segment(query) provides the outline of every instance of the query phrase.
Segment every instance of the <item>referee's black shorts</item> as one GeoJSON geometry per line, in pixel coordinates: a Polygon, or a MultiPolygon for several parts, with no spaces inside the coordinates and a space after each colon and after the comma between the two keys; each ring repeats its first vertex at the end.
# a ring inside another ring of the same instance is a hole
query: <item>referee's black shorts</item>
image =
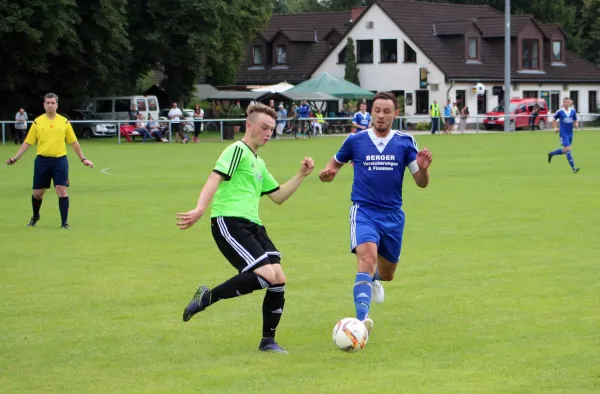
{"type": "Polygon", "coordinates": [[[221,252],[227,259],[240,273],[254,270],[267,264],[280,264],[281,255],[268,236],[265,227],[252,222],[246,219],[233,217],[218,217],[211,219],[211,224],[212,234],[221,252]]]}
{"type": "Polygon", "coordinates": [[[39,155],[35,158],[34,166],[33,189],[47,189],[51,187],[51,182],[52,180],[55,186],[59,185],[69,187],[69,167],[67,157],[66,155],[61,157],[47,157],[39,155]]]}

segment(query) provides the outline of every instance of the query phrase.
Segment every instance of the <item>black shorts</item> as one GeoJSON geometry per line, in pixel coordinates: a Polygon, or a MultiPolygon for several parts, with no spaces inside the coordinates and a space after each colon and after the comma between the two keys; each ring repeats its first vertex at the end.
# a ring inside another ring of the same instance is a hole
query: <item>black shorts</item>
{"type": "Polygon", "coordinates": [[[181,124],[179,123],[172,123],[172,125],[171,127],[173,132],[181,132],[181,124]]]}
{"type": "Polygon", "coordinates": [[[242,218],[230,217],[219,217],[211,219],[211,226],[212,234],[220,251],[227,259],[233,267],[237,269],[240,273],[254,270],[267,264],[280,264],[281,255],[268,236],[265,227],[242,218]]]}
{"type": "Polygon", "coordinates": [[[67,156],[57,157],[47,157],[38,155],[35,160],[34,165],[33,189],[49,189],[53,180],[54,186],[60,185],[68,187],[69,183],[68,176],[69,168],[67,156]]]}

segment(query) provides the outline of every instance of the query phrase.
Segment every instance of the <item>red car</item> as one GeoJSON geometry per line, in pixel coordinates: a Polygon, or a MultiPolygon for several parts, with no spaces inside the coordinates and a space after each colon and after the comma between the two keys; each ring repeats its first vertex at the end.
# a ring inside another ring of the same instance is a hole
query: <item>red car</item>
{"type": "MultiPolygon", "coordinates": [[[[531,127],[531,113],[536,103],[539,107],[538,115],[535,120],[535,125],[542,129],[546,129],[547,125],[548,108],[544,99],[538,98],[527,98],[523,99],[511,99],[509,111],[511,121],[510,130],[514,131],[518,129],[531,127]]],[[[492,110],[492,112],[486,114],[486,117],[483,122],[486,130],[491,130],[495,128],[504,129],[504,109],[501,104],[492,110]]]]}

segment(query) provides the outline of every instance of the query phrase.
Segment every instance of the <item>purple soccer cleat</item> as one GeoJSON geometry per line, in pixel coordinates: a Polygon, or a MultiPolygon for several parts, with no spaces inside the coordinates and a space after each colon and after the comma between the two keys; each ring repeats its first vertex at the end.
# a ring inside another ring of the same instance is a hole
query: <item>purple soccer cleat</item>
{"type": "Polygon", "coordinates": [[[284,354],[288,354],[288,351],[285,350],[281,347],[275,342],[274,338],[263,338],[260,343],[259,348],[260,351],[266,352],[270,352],[284,354]]]}

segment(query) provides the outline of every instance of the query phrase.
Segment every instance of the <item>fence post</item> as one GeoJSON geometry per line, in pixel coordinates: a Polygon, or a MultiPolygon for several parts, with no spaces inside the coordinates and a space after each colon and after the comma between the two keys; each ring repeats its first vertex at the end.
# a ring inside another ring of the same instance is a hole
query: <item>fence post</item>
{"type": "Polygon", "coordinates": [[[224,138],[223,131],[224,133],[223,126],[223,122],[221,119],[220,124],[220,142],[223,142],[223,136],[224,138]]]}
{"type": "Polygon", "coordinates": [[[476,134],[480,133],[479,132],[479,115],[477,115],[476,118],[476,134]]]}
{"type": "Polygon", "coordinates": [[[170,119],[169,122],[169,143],[172,143],[172,124],[170,119]]]}
{"type": "Polygon", "coordinates": [[[6,144],[5,135],[5,128],[6,124],[4,123],[2,123],[2,144],[4,145],[6,144]]]}
{"type": "Polygon", "coordinates": [[[120,126],[121,124],[119,120],[117,123],[117,130],[118,140],[118,144],[121,144],[121,139],[120,126]]]}

